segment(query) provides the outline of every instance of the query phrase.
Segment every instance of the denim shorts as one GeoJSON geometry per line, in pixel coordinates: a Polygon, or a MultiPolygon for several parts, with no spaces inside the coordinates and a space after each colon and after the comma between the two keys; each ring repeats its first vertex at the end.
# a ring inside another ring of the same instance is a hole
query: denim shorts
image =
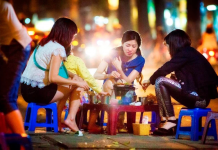
{"type": "Polygon", "coordinates": [[[29,57],[31,48],[30,44],[25,48],[18,42],[14,39],[13,39],[10,44],[11,45],[1,45],[0,49],[4,54],[4,57],[3,56],[3,55],[0,55],[0,105],[0,111],[6,114],[18,109],[17,105],[18,91],[18,87],[19,89],[21,75],[26,65],[26,63],[29,57]],[[9,59],[6,62],[4,58],[9,59]]]}

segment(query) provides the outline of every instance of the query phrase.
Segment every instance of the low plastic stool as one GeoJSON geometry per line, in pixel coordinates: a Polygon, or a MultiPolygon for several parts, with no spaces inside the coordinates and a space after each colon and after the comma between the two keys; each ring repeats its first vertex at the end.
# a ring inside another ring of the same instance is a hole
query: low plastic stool
{"type": "Polygon", "coordinates": [[[38,104],[34,103],[29,103],[27,107],[25,119],[25,123],[24,124],[26,131],[29,127],[29,131],[35,131],[35,128],[38,127],[46,127],[47,132],[48,131],[52,131],[52,127],[54,130],[54,132],[58,132],[58,127],[57,110],[57,104],[55,103],[51,103],[47,105],[38,104]],[[46,122],[44,123],[37,123],[37,113],[39,108],[44,108],[46,111],[46,122]]]}
{"type": "MultiPolygon", "coordinates": [[[[205,127],[202,127],[202,117],[207,116],[207,113],[211,111],[211,109],[209,108],[196,108],[192,109],[182,108],[180,111],[178,121],[176,135],[176,139],[180,138],[179,137],[179,135],[189,135],[192,141],[198,141],[200,136],[204,135],[203,134],[203,128],[205,127]],[[182,117],[185,116],[190,116],[191,118],[191,127],[180,127],[181,125],[182,117]]],[[[211,127],[207,135],[214,136],[215,141],[217,138],[216,127],[215,120],[211,122],[211,127]]]]}
{"type": "MultiPolygon", "coordinates": [[[[218,112],[214,112],[210,111],[212,112],[208,112],[205,125],[204,128],[203,135],[201,141],[204,145],[206,138],[208,130],[209,125],[211,122],[211,125],[214,121],[215,123],[215,119],[218,119],[218,112]]],[[[218,140],[215,138],[214,138],[214,139],[218,140]]]]}

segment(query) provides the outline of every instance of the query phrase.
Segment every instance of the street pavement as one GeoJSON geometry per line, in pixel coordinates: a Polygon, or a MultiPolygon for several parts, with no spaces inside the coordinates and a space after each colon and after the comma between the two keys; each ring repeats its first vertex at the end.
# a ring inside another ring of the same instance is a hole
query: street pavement
{"type": "MultiPolygon", "coordinates": [[[[181,135],[179,139],[175,139],[175,136],[152,136],[154,135],[143,136],[135,135],[131,133],[125,133],[119,134],[112,136],[105,134],[91,134],[84,132],[84,137],[79,137],[72,132],[69,134],[49,132],[45,132],[45,128],[37,128],[35,132],[27,132],[31,137],[32,142],[34,150],[47,150],[47,149],[51,150],[74,149],[218,149],[218,142],[214,141],[213,137],[207,137],[206,144],[201,144],[201,141],[191,141],[189,136],[182,136],[181,135]]],[[[145,93],[141,88],[137,82],[135,87],[138,87],[136,91],[137,96],[140,97],[146,96],[149,94],[154,94],[155,96],[154,86],[150,86],[145,93]]],[[[24,119],[25,117],[27,103],[23,99],[21,95],[19,95],[18,100],[18,105],[22,115],[24,119]]],[[[157,68],[158,67],[146,67],[143,71],[144,79],[148,79],[157,68]]],[[[218,99],[212,99],[208,107],[214,111],[218,111],[218,99]]],[[[39,109],[37,121],[40,122],[45,122],[45,110],[39,109]]],[[[178,119],[179,111],[183,106],[177,103],[177,102],[173,100],[171,101],[176,104],[174,106],[175,115],[178,119]]],[[[191,126],[191,118],[184,116],[182,122],[182,126],[191,126]]],[[[136,122],[139,122],[140,114],[141,113],[137,113],[136,122]]],[[[148,116],[150,121],[151,113],[147,112],[143,114],[148,116]]],[[[204,126],[205,117],[203,117],[202,122],[202,126],[204,126]]],[[[107,114],[104,121],[107,122],[107,114]]],[[[64,118],[64,112],[61,117],[64,118]]],[[[218,127],[218,119],[216,123],[218,127]]]]}

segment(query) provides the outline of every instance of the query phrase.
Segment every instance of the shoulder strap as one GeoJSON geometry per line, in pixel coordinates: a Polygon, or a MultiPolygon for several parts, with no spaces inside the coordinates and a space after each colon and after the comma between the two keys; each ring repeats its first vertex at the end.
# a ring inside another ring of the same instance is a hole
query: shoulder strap
{"type": "Polygon", "coordinates": [[[39,45],[38,44],[34,51],[34,57],[33,55],[34,64],[40,69],[44,71],[49,71],[49,69],[46,69],[42,67],[37,63],[35,53],[36,55],[37,48],[38,50],[39,45]]]}

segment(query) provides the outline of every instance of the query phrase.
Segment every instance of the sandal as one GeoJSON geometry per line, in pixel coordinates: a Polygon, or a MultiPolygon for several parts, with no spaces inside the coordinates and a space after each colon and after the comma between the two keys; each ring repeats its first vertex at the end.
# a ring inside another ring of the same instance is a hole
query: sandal
{"type": "Polygon", "coordinates": [[[176,124],[176,126],[174,126],[168,129],[160,128],[159,128],[153,132],[153,135],[161,135],[165,136],[174,135],[176,134],[177,124],[178,120],[177,119],[175,120],[170,120],[166,121],[169,122],[176,124]]]}
{"type": "Polygon", "coordinates": [[[82,136],[83,136],[83,135],[82,131],[79,130],[75,132],[75,135],[82,136]]]}
{"type": "Polygon", "coordinates": [[[62,129],[61,131],[58,131],[58,133],[69,134],[69,130],[62,129]]]}

